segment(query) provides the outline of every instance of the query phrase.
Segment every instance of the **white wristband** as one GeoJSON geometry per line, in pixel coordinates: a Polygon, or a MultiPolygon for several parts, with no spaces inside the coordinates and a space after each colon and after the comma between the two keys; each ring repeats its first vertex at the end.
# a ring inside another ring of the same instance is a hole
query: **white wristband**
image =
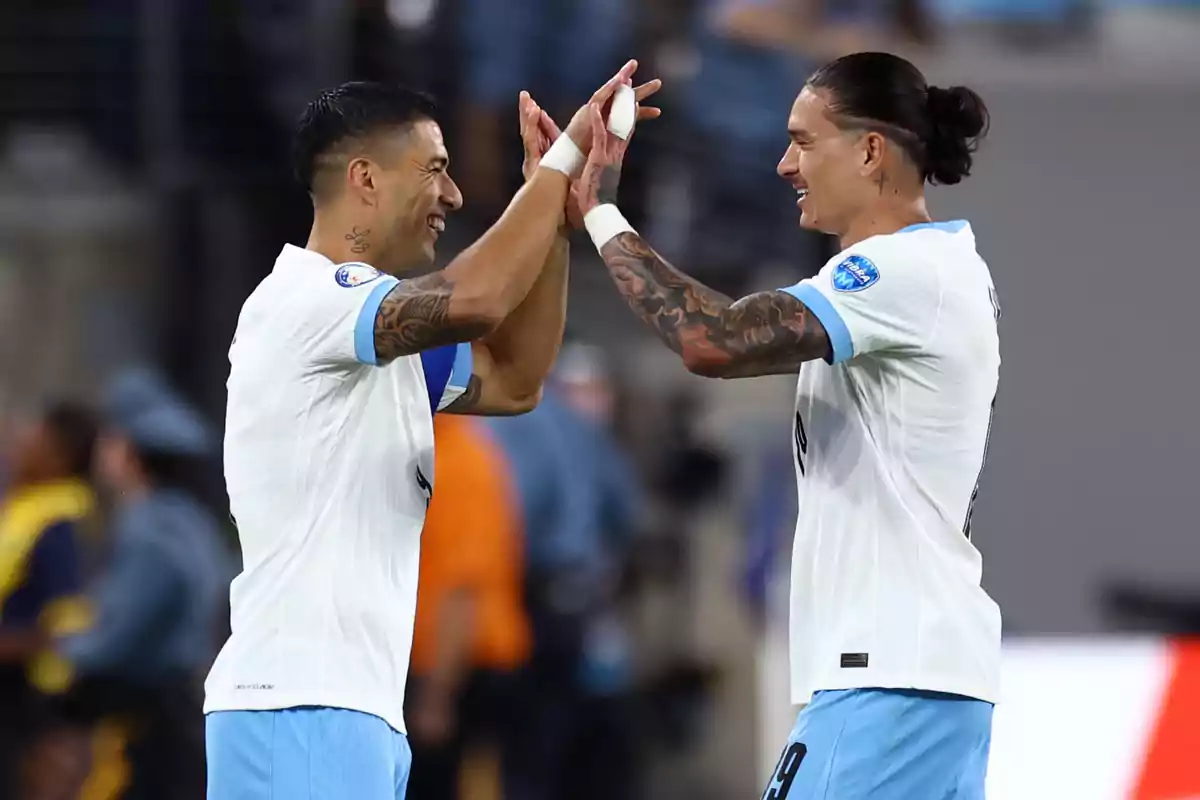
{"type": "Polygon", "coordinates": [[[637,233],[624,217],[616,205],[612,204],[601,204],[589,211],[584,217],[585,227],[598,251],[612,239],[625,232],[637,233]]]}
{"type": "Polygon", "coordinates": [[[558,171],[573,179],[578,177],[586,163],[586,158],[582,152],[566,134],[562,134],[553,143],[540,162],[540,166],[558,171]]]}

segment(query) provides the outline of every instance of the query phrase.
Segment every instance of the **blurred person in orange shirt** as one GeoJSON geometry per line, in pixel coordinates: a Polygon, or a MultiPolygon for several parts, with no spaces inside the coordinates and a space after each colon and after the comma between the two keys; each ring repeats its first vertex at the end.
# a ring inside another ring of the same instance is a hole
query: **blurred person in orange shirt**
{"type": "Polygon", "coordinates": [[[531,636],[523,602],[523,552],[519,515],[507,463],[482,424],[465,417],[438,415],[434,418],[436,450],[434,490],[422,535],[418,597],[406,714],[414,757],[409,787],[412,797],[428,800],[457,797],[465,749],[482,742],[501,745],[501,771],[512,771],[502,747],[514,741],[516,731],[508,730],[520,716],[509,706],[518,669],[529,659],[531,636]]]}
{"type": "Polygon", "coordinates": [[[616,391],[607,357],[595,346],[573,341],[562,347],[538,409],[518,417],[494,417],[486,423],[511,464],[520,505],[526,568],[526,600],[534,642],[521,697],[522,734],[517,744],[522,766],[517,771],[519,800],[636,800],[642,790],[638,754],[632,647],[623,616],[621,590],[634,541],[644,519],[645,499],[636,471],[612,430],[616,391]]]}

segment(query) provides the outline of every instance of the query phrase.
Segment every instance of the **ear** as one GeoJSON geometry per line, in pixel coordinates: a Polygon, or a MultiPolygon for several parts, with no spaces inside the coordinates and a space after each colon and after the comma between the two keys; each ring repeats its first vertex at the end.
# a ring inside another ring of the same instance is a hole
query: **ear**
{"type": "Polygon", "coordinates": [[[866,133],[861,142],[862,154],[862,169],[865,174],[869,174],[879,169],[883,162],[886,144],[885,137],[879,133],[871,131],[866,133]]]}
{"type": "Polygon", "coordinates": [[[364,199],[367,204],[373,204],[368,198],[373,196],[375,189],[375,164],[365,157],[359,156],[350,159],[347,164],[347,182],[353,192],[364,199]]]}

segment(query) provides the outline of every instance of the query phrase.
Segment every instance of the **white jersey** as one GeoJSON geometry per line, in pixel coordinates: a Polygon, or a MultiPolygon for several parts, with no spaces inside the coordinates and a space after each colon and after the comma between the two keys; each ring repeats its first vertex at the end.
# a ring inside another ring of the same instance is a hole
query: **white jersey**
{"type": "Polygon", "coordinates": [[[800,369],[793,426],[799,504],[792,560],[790,642],[792,700],[806,704],[814,691],[854,688],[906,688],[952,693],[994,702],[998,692],[1001,621],[999,609],[981,587],[981,556],[970,540],[970,513],[985,457],[1000,363],[997,327],[999,309],[991,277],[967,222],[923,224],[863,241],[830,260],[817,276],[786,289],[821,319],[832,345],[832,363],[808,362],[800,369]]]}
{"type": "Polygon", "coordinates": [[[462,392],[471,369],[469,344],[439,349],[376,366],[373,328],[377,309],[398,280],[364,264],[335,264],[317,253],[288,245],[243,307],[231,349],[224,457],[227,488],[243,554],[243,571],[231,584],[231,634],[207,678],[205,712],[319,706],[344,708],[376,715],[404,733],[402,706],[414,624],[421,530],[432,491],[434,443],[432,413],[462,392]]]}

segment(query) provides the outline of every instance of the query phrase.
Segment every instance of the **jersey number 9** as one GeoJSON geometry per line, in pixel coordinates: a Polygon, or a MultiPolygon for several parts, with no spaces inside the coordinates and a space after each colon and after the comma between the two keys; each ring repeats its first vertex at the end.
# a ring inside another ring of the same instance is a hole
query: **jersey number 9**
{"type": "Polygon", "coordinates": [[[787,798],[799,768],[808,751],[805,744],[798,742],[793,742],[783,753],[772,776],[771,784],[763,795],[763,800],[783,800],[787,798]]]}

